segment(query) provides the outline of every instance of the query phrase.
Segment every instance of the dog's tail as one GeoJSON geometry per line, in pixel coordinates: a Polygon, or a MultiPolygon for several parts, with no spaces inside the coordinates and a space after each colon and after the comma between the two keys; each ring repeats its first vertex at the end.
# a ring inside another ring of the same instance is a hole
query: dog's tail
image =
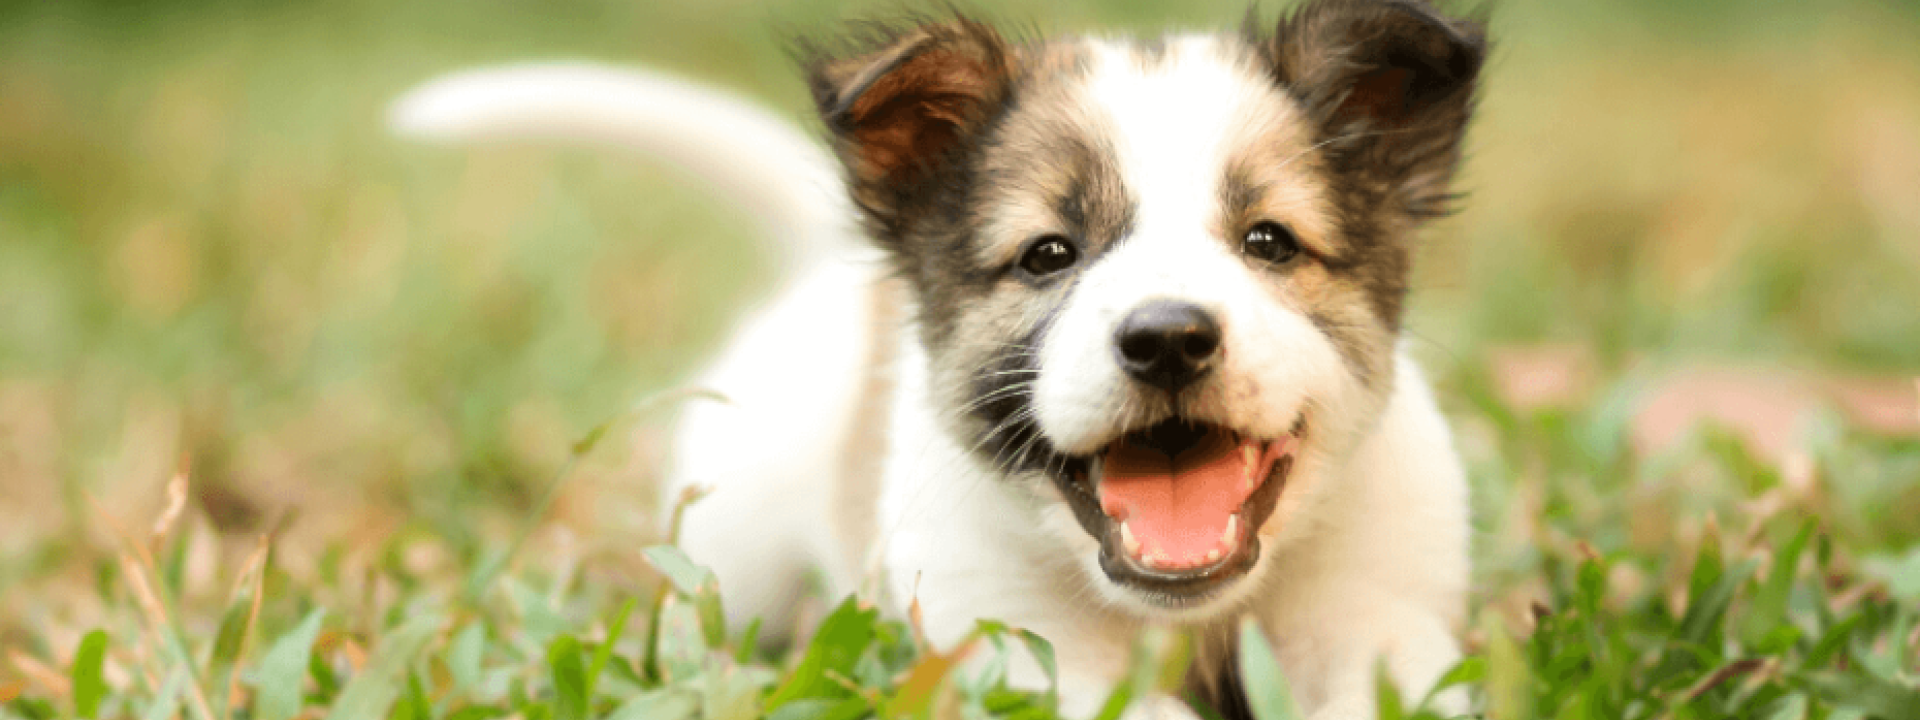
{"type": "Polygon", "coordinates": [[[733,94],[661,74],[584,64],[515,65],[469,71],[434,80],[407,93],[391,106],[391,126],[402,135],[439,142],[515,140],[627,148],[667,162],[708,183],[726,197],[743,203],[767,238],[777,238],[794,260],[806,260],[836,249],[854,235],[848,202],[839,189],[837,167],[821,145],[769,110],[733,94]]]}

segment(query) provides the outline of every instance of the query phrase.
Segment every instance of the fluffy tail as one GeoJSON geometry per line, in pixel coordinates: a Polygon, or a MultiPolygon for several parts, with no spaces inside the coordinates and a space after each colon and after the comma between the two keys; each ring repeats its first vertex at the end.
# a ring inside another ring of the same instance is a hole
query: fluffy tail
{"type": "Polygon", "coordinates": [[[663,160],[708,183],[716,191],[745,205],[766,237],[777,238],[795,260],[806,260],[837,248],[853,235],[848,204],[841,191],[836,166],[822,147],[791,124],[762,107],[730,93],[661,74],[581,64],[509,66],[469,71],[434,80],[405,94],[391,108],[390,125],[402,135],[439,142],[519,140],[627,148],[663,160]]]}

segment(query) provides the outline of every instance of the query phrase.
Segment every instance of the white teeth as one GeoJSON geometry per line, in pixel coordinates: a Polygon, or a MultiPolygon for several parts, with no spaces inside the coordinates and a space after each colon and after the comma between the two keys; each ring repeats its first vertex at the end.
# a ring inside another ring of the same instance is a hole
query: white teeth
{"type": "Polygon", "coordinates": [[[1135,537],[1127,523],[1123,522],[1120,527],[1124,551],[1130,557],[1139,557],[1141,554],[1141,544],[1135,537]]]}
{"type": "Polygon", "coordinates": [[[1237,526],[1238,514],[1230,515],[1221,539],[1224,544],[1231,546],[1237,541],[1237,526]]]}
{"type": "Polygon", "coordinates": [[[1221,551],[1217,549],[1209,550],[1205,557],[1205,561],[1208,563],[1213,563],[1218,561],[1222,556],[1221,551]]]}
{"type": "Polygon", "coordinates": [[[1242,448],[1243,460],[1243,480],[1246,490],[1253,490],[1257,485],[1255,475],[1259,458],[1259,453],[1254,444],[1243,444],[1242,448]]]}
{"type": "Polygon", "coordinates": [[[1170,565],[1170,558],[1163,553],[1159,549],[1155,548],[1147,552],[1142,559],[1149,567],[1164,567],[1170,565]]]}

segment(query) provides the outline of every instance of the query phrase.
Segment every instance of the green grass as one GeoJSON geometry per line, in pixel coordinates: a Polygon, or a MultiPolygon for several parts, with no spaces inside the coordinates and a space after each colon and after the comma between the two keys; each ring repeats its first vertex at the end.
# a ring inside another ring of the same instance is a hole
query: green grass
{"type": "MultiPolygon", "coordinates": [[[[729,207],[634,159],[513,147],[453,151],[405,146],[379,127],[383,104],[413,82],[472,63],[580,55],[671,68],[753,93],[800,118],[805,98],[780,50],[777,26],[815,27],[858,10],[817,3],[454,2],[100,2],[0,5],[0,682],[0,717],[588,717],[1051,716],[1047,695],[1003,688],[995,662],[964,669],[918,645],[911,627],[820,596],[798,608],[816,642],[769,656],[741,650],[741,628],[716,628],[717,590],[665,548],[651,490],[677,385],[772,272],[729,207]]],[[[1593,6],[1514,0],[1497,9],[1497,48],[1466,174],[1467,211],[1428,233],[1409,329],[1451,415],[1474,482],[1478,537],[1470,657],[1456,674],[1488,718],[1920,718],[1920,419],[1877,420],[1830,397],[1794,412],[1776,447],[1712,423],[1649,444],[1642,406],[1688,367],[1791,367],[1905,402],[1920,353],[1920,14],[1908,3],[1619,3],[1593,6]],[[1576,358],[1584,381],[1548,403],[1514,397],[1503,356],[1541,347],[1576,358]]],[[[998,13],[1047,28],[1217,26],[1242,14],[1238,1],[1177,4],[1070,2],[998,13]]],[[[1178,676],[1180,637],[1144,636],[1121,697],[1178,676]]],[[[1032,653],[1045,646],[1013,629],[987,626],[973,651],[1032,653]]],[[[1261,693],[1264,720],[1285,716],[1279,690],[1261,693]]],[[[1750,383],[1755,398],[1792,394],[1750,383]]]]}
{"type": "MultiPolygon", "coordinates": [[[[1007,653],[1030,652],[1051,667],[1051,648],[1042,638],[991,622],[946,655],[925,646],[914,628],[849,599],[831,608],[803,646],[779,658],[757,654],[752,629],[726,628],[714,579],[667,544],[639,551],[661,583],[653,594],[572,582],[576,568],[545,561],[500,575],[490,561],[465,562],[464,584],[429,579],[407,566],[408,539],[382,542],[385,561],[366,569],[366,602],[319,603],[324,589],[295,587],[262,543],[238,573],[211,632],[195,629],[196,613],[182,604],[191,557],[189,535],[165,526],[153,539],[132,537],[117,562],[99,567],[97,592],[130,606],[84,637],[67,668],[39,667],[36,683],[65,689],[8,700],[0,717],[393,718],[686,718],[1057,717],[1050,691],[1008,689],[1004,676],[1007,653]],[[963,667],[967,655],[994,659],[963,667]]],[[[1475,630],[1473,652],[1449,675],[1490,718],[1920,718],[1920,554],[1851,556],[1835,540],[1852,532],[1912,532],[1911,526],[1850,527],[1828,502],[1792,492],[1736,450],[1724,448],[1691,458],[1779,503],[1754,503],[1697,527],[1697,549],[1682,555],[1620,546],[1551,509],[1528,559],[1533,580],[1523,622],[1513,623],[1489,606],[1475,630]],[[1671,586],[1647,578],[1679,577],[1671,586]]],[[[1138,692],[1175,689],[1184,668],[1182,637],[1153,631],[1136,643],[1134,668],[1100,716],[1109,720],[1138,692]]],[[[1282,678],[1254,627],[1243,631],[1242,661],[1260,720],[1294,718],[1282,678]]],[[[1824,470],[1850,456],[1876,458],[1877,470],[1909,473],[1920,464],[1920,441],[1887,442],[1834,433],[1813,449],[1824,470]]],[[[1440,718],[1382,685],[1382,718],[1440,718]]],[[[1554,474],[1592,470],[1595,457],[1571,452],[1536,457],[1554,474]]],[[[1570,423],[1604,436],[1588,417],[1534,418],[1525,425],[1570,423]]],[[[591,438],[574,447],[581,454],[594,451],[591,438]]],[[[1635,474],[1622,466],[1601,477],[1635,474]]],[[[1568,498],[1542,498],[1550,509],[1568,498]]]]}

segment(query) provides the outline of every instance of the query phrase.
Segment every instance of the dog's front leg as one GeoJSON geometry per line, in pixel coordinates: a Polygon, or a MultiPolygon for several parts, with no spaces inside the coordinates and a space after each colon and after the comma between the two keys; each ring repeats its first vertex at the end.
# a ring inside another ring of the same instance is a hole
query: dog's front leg
{"type": "MultiPolygon", "coordinates": [[[[1395,686],[1408,707],[1417,705],[1445,672],[1459,660],[1459,651],[1448,618],[1442,613],[1403,598],[1374,596],[1359,592],[1344,595],[1342,605],[1328,605],[1320,612],[1295,616],[1291,621],[1270,625],[1269,633],[1287,680],[1308,720],[1370,720],[1376,716],[1377,682],[1382,671],[1395,686]]],[[[1434,709],[1451,716],[1465,712],[1465,698],[1456,691],[1437,695],[1434,709]]]]}
{"type": "MultiPolygon", "coordinates": [[[[922,627],[935,646],[951,649],[968,636],[982,619],[994,620],[1035,633],[1052,644],[1061,715],[1072,720],[1093,718],[1129,670],[1133,642],[1141,628],[1138,620],[1110,610],[1076,581],[1063,581],[1059,559],[1050,556],[1021,509],[989,485],[940,505],[948,512],[918,516],[920,527],[893,532],[886,547],[892,597],[918,601],[922,627]]],[[[1176,698],[1163,695],[1136,699],[1126,714],[1127,720],[1195,720],[1195,714],[1176,698]]],[[[1016,688],[1044,692],[1050,681],[1040,664],[1024,649],[1010,650],[1007,680],[1016,688]]],[[[979,651],[974,660],[983,662],[989,655],[979,651]]]]}

